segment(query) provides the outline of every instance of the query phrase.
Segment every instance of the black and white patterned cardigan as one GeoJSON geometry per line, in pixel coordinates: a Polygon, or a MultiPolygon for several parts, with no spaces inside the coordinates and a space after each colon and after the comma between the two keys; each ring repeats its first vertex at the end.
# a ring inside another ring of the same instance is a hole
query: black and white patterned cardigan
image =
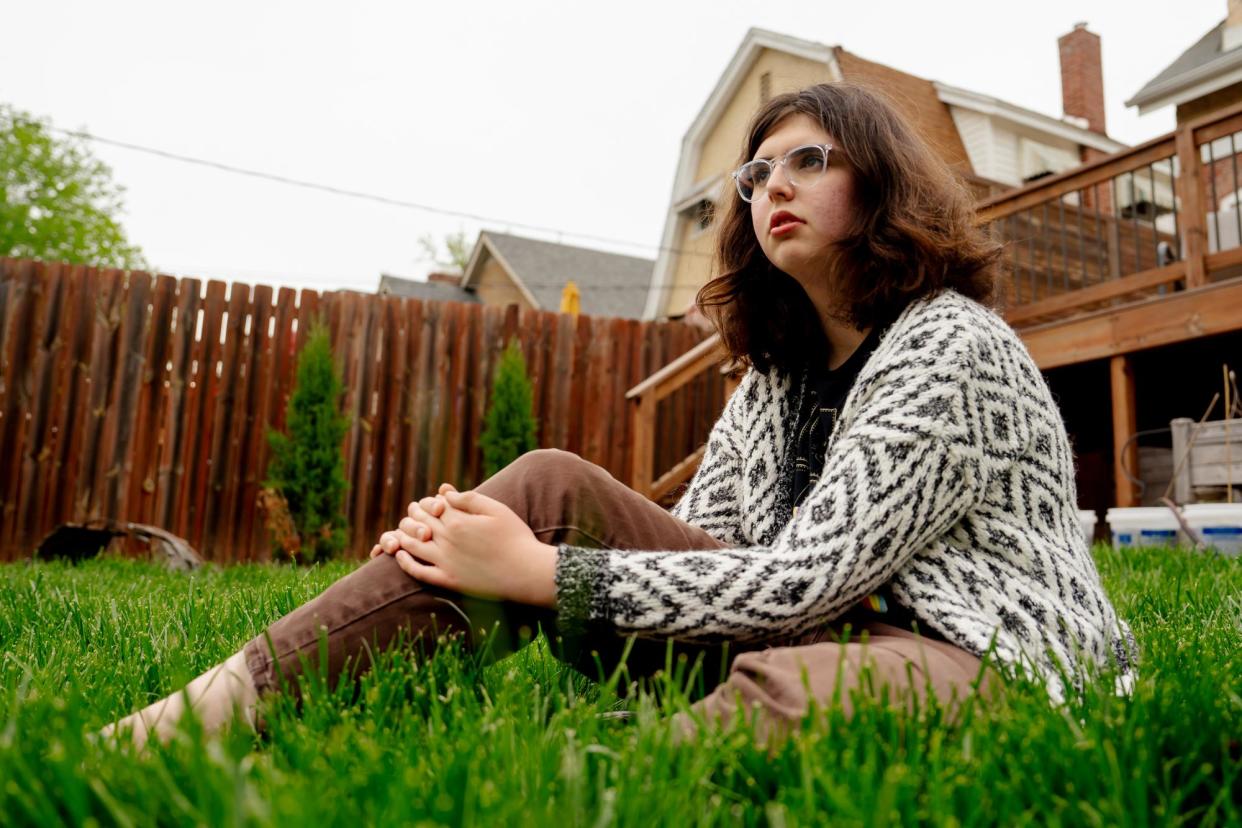
{"type": "Polygon", "coordinates": [[[965,650],[1046,677],[1053,697],[1060,697],[1058,674],[1079,679],[1081,664],[1112,665],[1131,677],[1132,639],[1105,594],[1077,516],[1073,462],[1063,422],[1048,388],[1019,336],[991,310],[950,290],[910,305],[887,332],[851,390],[828,448],[822,478],[791,520],[791,431],[803,388],[781,372],[748,372],[712,430],[703,461],[673,514],[736,548],[706,551],[631,551],[560,546],[556,577],[559,614],[566,628],[604,622],[620,632],[706,641],[727,639],[776,642],[833,619],[883,584],[922,621],[965,650]]]}

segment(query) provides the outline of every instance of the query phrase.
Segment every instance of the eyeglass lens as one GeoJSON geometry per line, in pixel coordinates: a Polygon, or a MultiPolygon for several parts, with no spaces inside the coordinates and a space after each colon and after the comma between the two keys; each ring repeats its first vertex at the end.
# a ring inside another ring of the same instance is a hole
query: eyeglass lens
{"type": "Polygon", "coordinates": [[[737,172],[736,179],[738,190],[743,199],[749,202],[764,192],[777,164],[783,164],[784,168],[783,172],[790,183],[796,186],[806,186],[819,178],[827,168],[827,154],[823,146],[809,145],[793,149],[782,158],[774,161],[759,159],[744,164],[737,172]]]}

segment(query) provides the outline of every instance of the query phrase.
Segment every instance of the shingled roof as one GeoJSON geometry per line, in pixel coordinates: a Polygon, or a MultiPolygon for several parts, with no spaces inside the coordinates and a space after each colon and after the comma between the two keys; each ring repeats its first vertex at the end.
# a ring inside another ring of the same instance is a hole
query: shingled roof
{"type": "Polygon", "coordinates": [[[867,60],[836,45],[833,50],[844,80],[876,89],[886,95],[946,163],[958,171],[968,173],[972,171],[972,166],[948,106],[942,102],[933,82],[885,65],[867,60]]]}
{"type": "Polygon", "coordinates": [[[580,313],[596,316],[639,318],[643,311],[653,271],[653,260],[493,232],[483,231],[462,284],[467,288],[480,268],[474,266],[484,253],[477,248],[483,247],[497,258],[513,278],[531,294],[543,310],[558,310],[564,285],[571,280],[580,288],[580,313]]]}
{"type": "Polygon", "coordinates": [[[1126,101],[1126,105],[1144,107],[1158,102],[1183,88],[1208,79],[1217,74],[1242,64],[1242,49],[1238,48],[1223,52],[1223,38],[1226,21],[1222,21],[1140,89],[1130,100],[1126,101]]]}
{"type": "Polygon", "coordinates": [[[385,274],[381,274],[378,293],[405,298],[415,298],[425,301],[451,301],[476,303],[480,301],[477,295],[458,286],[444,282],[415,280],[385,274]]]}

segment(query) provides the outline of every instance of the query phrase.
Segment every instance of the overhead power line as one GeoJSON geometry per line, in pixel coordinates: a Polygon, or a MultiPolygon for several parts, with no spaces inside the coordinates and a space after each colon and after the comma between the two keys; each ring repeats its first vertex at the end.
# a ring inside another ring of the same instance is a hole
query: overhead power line
{"type": "Polygon", "coordinates": [[[710,254],[667,246],[642,243],[606,236],[578,232],[468,212],[437,207],[427,204],[306,180],[178,153],[125,141],[108,138],[81,130],[71,130],[51,126],[52,131],[86,140],[167,159],[267,181],[411,210],[509,228],[514,228],[601,243],[691,256],[710,257],[710,254]]]}

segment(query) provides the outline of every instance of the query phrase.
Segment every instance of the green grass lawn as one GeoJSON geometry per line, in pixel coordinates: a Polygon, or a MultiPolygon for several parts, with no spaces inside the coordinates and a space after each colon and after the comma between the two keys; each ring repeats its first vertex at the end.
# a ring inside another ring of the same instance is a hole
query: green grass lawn
{"type": "Polygon", "coordinates": [[[1014,682],[997,703],[968,705],[952,718],[931,707],[912,715],[863,702],[850,722],[830,711],[808,721],[802,733],[772,753],[754,747],[746,730],[713,731],[694,747],[674,747],[663,719],[684,702],[670,682],[627,701],[563,669],[538,646],[484,669],[450,649],[423,663],[396,652],[363,680],[356,700],[345,690],[312,689],[300,714],[278,703],[266,710],[270,732],[261,739],[239,727],[211,740],[190,729],[172,745],[144,753],[93,744],[84,737],[117,715],[167,693],[235,650],[266,623],[306,600],[351,567],[343,564],[311,570],[249,566],[182,575],[127,561],[0,565],[0,820],[14,824],[386,824],[725,825],[1048,824],[1242,824],[1242,560],[1170,550],[1113,551],[1095,550],[1110,593],[1143,648],[1140,680],[1131,698],[1114,697],[1103,680],[1070,705],[1054,709],[1041,687],[1014,682]],[[629,721],[597,716],[621,703],[638,712],[629,721]]]}

